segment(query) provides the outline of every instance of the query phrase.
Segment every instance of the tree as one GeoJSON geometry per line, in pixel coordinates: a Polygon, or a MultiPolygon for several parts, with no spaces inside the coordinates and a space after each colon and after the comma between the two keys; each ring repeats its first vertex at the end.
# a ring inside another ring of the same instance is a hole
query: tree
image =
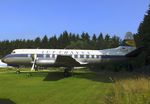
{"type": "MultiPolygon", "coordinates": [[[[29,49],[35,48],[34,43],[34,41],[29,39],[26,41],[26,48],[31,48],[29,49]]],[[[22,48],[23,48],[23,47],[22,46],[22,48]]]]}
{"type": "Polygon", "coordinates": [[[138,40],[139,44],[137,45],[142,46],[144,46],[146,49],[148,55],[150,55],[150,7],[149,5],[149,10],[147,12],[144,17],[144,19],[140,24],[138,30],[138,35],[137,33],[138,37],[137,35],[139,42],[138,40]]]}
{"type": "Polygon", "coordinates": [[[69,33],[69,38],[71,42],[73,41],[77,41],[79,39],[77,39],[75,34],[69,33]]]}
{"type": "Polygon", "coordinates": [[[79,34],[77,34],[76,37],[76,41],[80,40],[81,38],[79,34]]]}
{"type": "Polygon", "coordinates": [[[41,43],[41,41],[40,37],[38,37],[34,40],[34,44],[36,48],[39,48],[41,43]]]}
{"type": "Polygon", "coordinates": [[[110,48],[118,47],[121,41],[122,40],[118,37],[114,35],[114,37],[113,35],[110,39],[110,44],[109,42],[110,47],[109,45],[110,48]]]}
{"type": "Polygon", "coordinates": [[[97,39],[96,34],[93,34],[92,41],[97,42],[97,39]]]}
{"type": "Polygon", "coordinates": [[[105,48],[111,48],[110,45],[110,35],[108,34],[107,33],[104,40],[104,44],[105,48]]]}
{"type": "Polygon", "coordinates": [[[70,45],[69,45],[65,48],[76,49],[89,49],[89,44],[88,43],[81,40],[79,40],[75,42],[71,42],[70,45]]]}
{"type": "Polygon", "coordinates": [[[67,31],[64,31],[63,34],[60,35],[58,39],[59,48],[63,49],[67,47],[68,44],[69,46],[70,42],[69,35],[67,31]]]}
{"type": "Polygon", "coordinates": [[[83,32],[81,35],[81,39],[84,41],[89,42],[90,41],[90,37],[88,33],[83,32]]]}
{"type": "Polygon", "coordinates": [[[49,38],[49,44],[48,44],[51,49],[56,49],[58,46],[58,41],[56,36],[52,36],[54,37],[49,38]]]}
{"type": "Polygon", "coordinates": [[[147,12],[144,17],[143,21],[141,22],[139,26],[137,35],[135,36],[136,38],[136,40],[138,44],[137,43],[138,47],[144,46],[145,48],[145,56],[146,54],[145,58],[146,56],[145,62],[146,60],[146,64],[150,64],[150,6],[149,4],[149,8],[147,12]]]}
{"type": "Polygon", "coordinates": [[[40,48],[46,49],[49,48],[48,43],[48,37],[45,35],[42,40],[40,48]]]}
{"type": "Polygon", "coordinates": [[[98,49],[104,49],[105,45],[104,47],[104,40],[103,35],[104,34],[100,33],[97,40],[97,45],[98,49]]]}
{"type": "Polygon", "coordinates": [[[93,34],[90,46],[90,49],[97,49],[97,45],[96,42],[97,44],[97,39],[96,34],[93,34]]]}

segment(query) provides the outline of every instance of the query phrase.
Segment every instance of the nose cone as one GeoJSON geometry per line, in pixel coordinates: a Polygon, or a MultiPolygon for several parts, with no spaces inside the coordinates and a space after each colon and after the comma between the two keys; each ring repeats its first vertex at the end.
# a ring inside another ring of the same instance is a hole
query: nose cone
{"type": "Polygon", "coordinates": [[[0,60],[4,63],[7,63],[8,59],[10,56],[10,54],[7,55],[0,60]]]}
{"type": "Polygon", "coordinates": [[[4,63],[6,63],[5,58],[5,57],[0,60],[4,63]]]}

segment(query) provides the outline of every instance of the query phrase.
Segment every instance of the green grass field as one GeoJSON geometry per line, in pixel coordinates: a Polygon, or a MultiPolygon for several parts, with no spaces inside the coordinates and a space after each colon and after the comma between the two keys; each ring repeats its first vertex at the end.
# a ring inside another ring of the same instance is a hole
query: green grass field
{"type": "MultiPolygon", "coordinates": [[[[63,73],[59,71],[50,71],[30,72],[26,71],[19,73],[21,74],[16,74],[15,72],[10,69],[6,71],[5,69],[0,69],[0,104],[2,103],[15,104],[135,104],[131,102],[123,99],[129,98],[127,97],[128,93],[123,93],[124,95],[122,98],[122,92],[126,92],[126,89],[128,89],[128,92],[132,92],[129,90],[132,89],[136,88],[137,93],[133,91],[132,93],[137,94],[137,98],[142,93],[149,91],[149,85],[150,84],[148,79],[137,80],[137,75],[135,76],[134,77],[135,73],[112,73],[104,72],[98,73],[87,71],[79,70],[81,71],[74,71],[72,77],[65,78],[63,77],[63,73]],[[134,84],[138,82],[145,82],[143,83],[140,83],[137,85],[134,84]],[[132,84],[136,85],[131,87],[125,87],[127,86],[133,85],[132,84]],[[144,86],[142,85],[147,86],[145,87],[136,87],[139,86],[144,86]],[[120,100],[125,101],[123,102],[119,102],[120,100]],[[148,84],[144,85],[144,83],[145,83],[149,83],[148,84]],[[117,82],[116,79],[120,79],[117,82]],[[125,86],[122,89],[122,85],[125,86]],[[138,92],[139,89],[142,92],[138,92]],[[117,92],[119,91],[120,93],[117,92]]],[[[148,103],[137,102],[136,104],[149,104],[148,100],[147,100],[147,96],[150,97],[148,93],[145,94],[147,94],[144,100],[148,102],[148,103]]],[[[133,95],[128,97],[131,98],[135,95],[133,95]]],[[[140,101],[141,95],[138,100],[136,101],[140,101]]]]}

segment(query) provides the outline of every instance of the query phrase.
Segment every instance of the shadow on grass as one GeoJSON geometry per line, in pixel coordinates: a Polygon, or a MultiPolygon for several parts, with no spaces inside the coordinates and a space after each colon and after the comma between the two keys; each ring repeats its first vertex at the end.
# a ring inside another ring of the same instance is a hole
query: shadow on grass
{"type": "Polygon", "coordinates": [[[15,103],[9,99],[0,99],[0,104],[17,104],[15,103]]]}
{"type": "MultiPolygon", "coordinates": [[[[132,79],[136,79],[140,77],[146,77],[148,76],[139,73],[127,72],[73,72],[71,77],[78,78],[86,79],[99,82],[108,83],[112,83],[116,80],[132,79]]],[[[48,72],[48,73],[44,79],[42,80],[45,81],[54,81],[61,80],[67,77],[62,76],[64,75],[63,72],[48,72]]]]}
{"type": "MultiPolygon", "coordinates": [[[[132,79],[136,79],[140,77],[146,77],[148,76],[140,73],[130,72],[95,72],[83,71],[79,72],[81,71],[76,71],[71,74],[73,75],[69,77],[79,78],[86,79],[99,82],[107,83],[111,83],[115,81],[116,80],[132,79]]],[[[64,77],[64,73],[59,71],[55,71],[53,72],[24,72],[21,74],[25,74],[27,78],[28,76],[30,78],[35,77],[42,77],[44,78],[43,81],[56,81],[61,80],[67,77],[64,77]]]]}
{"type": "MultiPolygon", "coordinates": [[[[101,75],[96,73],[90,72],[74,72],[73,71],[72,76],[66,78],[74,77],[75,78],[79,78],[91,80],[101,82],[109,83],[113,82],[109,79],[109,75],[101,74],[101,75]]],[[[43,81],[56,81],[61,80],[65,78],[63,72],[49,72],[45,78],[44,77],[43,81]]]]}
{"type": "Polygon", "coordinates": [[[100,82],[108,83],[112,83],[112,80],[111,80],[109,75],[102,73],[88,72],[86,73],[73,73],[73,77],[77,78],[81,78],[90,80],[100,82]]]}
{"type": "Polygon", "coordinates": [[[45,78],[44,77],[43,81],[55,81],[60,80],[64,78],[65,78],[63,72],[49,72],[45,78]]]}

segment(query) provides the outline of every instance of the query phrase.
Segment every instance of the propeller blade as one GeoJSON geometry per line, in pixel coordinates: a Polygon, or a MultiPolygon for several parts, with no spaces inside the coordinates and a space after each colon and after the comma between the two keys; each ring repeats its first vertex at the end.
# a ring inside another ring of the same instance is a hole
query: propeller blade
{"type": "Polygon", "coordinates": [[[36,70],[34,69],[35,67],[35,63],[33,61],[33,64],[31,68],[31,72],[32,71],[36,70]]]}
{"type": "Polygon", "coordinates": [[[35,53],[33,56],[33,63],[31,69],[31,71],[34,71],[35,69],[35,67],[37,56],[35,53]]]}

